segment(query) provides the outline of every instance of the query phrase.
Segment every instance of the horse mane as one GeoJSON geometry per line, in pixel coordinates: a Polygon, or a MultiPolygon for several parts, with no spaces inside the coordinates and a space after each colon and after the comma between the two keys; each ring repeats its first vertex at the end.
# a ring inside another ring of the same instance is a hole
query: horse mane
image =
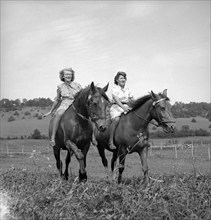
{"type": "Polygon", "coordinates": [[[135,110],[141,106],[151,98],[151,95],[146,95],[137,99],[132,103],[130,107],[133,108],[129,111],[134,111],[135,110]]]}
{"type": "MultiPolygon", "coordinates": [[[[132,109],[129,111],[133,111],[135,110],[141,106],[147,101],[151,98],[151,94],[147,94],[149,95],[146,95],[135,100],[130,106],[132,109]]],[[[170,99],[166,96],[161,93],[157,94],[162,98],[164,98],[168,101],[170,101],[170,99]]]]}
{"type": "Polygon", "coordinates": [[[89,88],[90,90],[90,85],[87,86],[79,91],[75,96],[74,101],[74,102],[79,99],[86,99],[88,94],[89,88]]]}

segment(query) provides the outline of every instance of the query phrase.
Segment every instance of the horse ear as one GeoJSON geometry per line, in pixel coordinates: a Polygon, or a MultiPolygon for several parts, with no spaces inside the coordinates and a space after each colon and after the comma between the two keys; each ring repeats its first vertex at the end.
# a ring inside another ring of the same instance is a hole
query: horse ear
{"type": "Polygon", "coordinates": [[[166,88],[163,92],[163,94],[166,98],[167,96],[167,90],[166,88]]]}
{"type": "Polygon", "coordinates": [[[155,93],[151,90],[151,95],[153,99],[156,99],[156,97],[155,93]]]}
{"type": "Polygon", "coordinates": [[[93,93],[97,92],[96,91],[96,89],[93,81],[90,86],[92,94],[93,93]]]}
{"type": "Polygon", "coordinates": [[[103,89],[104,93],[105,92],[108,90],[109,82],[103,89]]]}

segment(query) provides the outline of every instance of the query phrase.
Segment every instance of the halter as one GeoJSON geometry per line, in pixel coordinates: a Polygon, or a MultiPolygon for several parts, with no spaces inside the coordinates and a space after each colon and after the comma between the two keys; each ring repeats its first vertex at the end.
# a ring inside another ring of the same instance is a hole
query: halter
{"type": "MultiPolygon", "coordinates": [[[[159,114],[157,114],[159,119],[159,120],[158,124],[156,124],[153,122],[149,121],[145,119],[139,115],[134,111],[135,115],[145,121],[156,126],[157,127],[161,126],[163,122],[164,123],[176,123],[173,121],[165,121],[161,120],[160,116],[159,118],[159,114]]],[[[166,98],[162,98],[158,100],[153,102],[153,104],[152,104],[155,108],[156,112],[158,112],[157,108],[156,107],[157,104],[161,102],[166,100],[166,98]]]]}
{"type": "MultiPolygon", "coordinates": [[[[82,118],[83,120],[87,120],[88,122],[89,118],[86,117],[78,112],[77,111],[74,105],[72,103],[72,106],[76,114],[82,118]]],[[[93,113],[91,113],[90,117],[93,122],[96,123],[96,121],[93,116],[93,113]]],[[[99,117],[96,119],[106,119],[106,117],[99,117]]],[[[88,106],[89,110],[91,107],[88,106]]],[[[90,99],[89,97],[88,101],[90,99]]]]}

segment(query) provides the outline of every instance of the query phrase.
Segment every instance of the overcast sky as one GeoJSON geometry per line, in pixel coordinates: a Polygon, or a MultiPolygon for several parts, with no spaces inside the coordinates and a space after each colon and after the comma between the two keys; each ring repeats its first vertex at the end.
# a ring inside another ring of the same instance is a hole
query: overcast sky
{"type": "Polygon", "coordinates": [[[41,97],[53,99],[56,95],[56,88],[61,82],[59,78],[59,71],[66,67],[72,67],[75,71],[75,80],[85,87],[93,81],[100,86],[104,86],[109,82],[110,84],[108,94],[113,86],[114,75],[119,71],[125,71],[128,77],[127,85],[137,99],[152,90],[157,93],[167,88],[169,97],[173,105],[177,100],[185,103],[194,102],[211,102],[210,91],[210,1],[1,1],[1,98],[15,99],[20,98],[32,99],[41,97]]]}

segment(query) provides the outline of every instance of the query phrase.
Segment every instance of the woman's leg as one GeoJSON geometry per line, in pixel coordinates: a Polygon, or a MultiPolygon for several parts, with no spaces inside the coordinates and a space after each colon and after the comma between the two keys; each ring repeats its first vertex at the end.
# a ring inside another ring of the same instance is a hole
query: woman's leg
{"type": "Polygon", "coordinates": [[[55,117],[53,121],[52,133],[51,137],[50,144],[52,147],[55,146],[55,136],[58,128],[59,122],[61,118],[62,114],[63,116],[64,110],[58,110],[56,113],[55,117]]]}
{"type": "Polygon", "coordinates": [[[116,149],[116,147],[113,142],[114,134],[114,132],[117,126],[119,121],[119,117],[116,117],[112,122],[110,126],[110,130],[109,145],[110,149],[116,149]]]}
{"type": "Polygon", "coordinates": [[[97,141],[95,135],[95,130],[96,128],[94,123],[92,122],[93,131],[92,136],[92,144],[95,146],[97,146],[97,141]]]}

